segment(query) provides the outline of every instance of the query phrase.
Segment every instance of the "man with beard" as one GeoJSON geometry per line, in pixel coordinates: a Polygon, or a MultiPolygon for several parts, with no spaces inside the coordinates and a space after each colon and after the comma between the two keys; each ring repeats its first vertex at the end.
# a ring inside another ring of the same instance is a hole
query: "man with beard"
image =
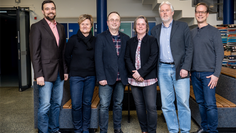
{"type": "Polygon", "coordinates": [[[222,61],[224,57],[224,53],[222,41],[221,36],[219,30],[207,23],[207,18],[209,14],[209,8],[207,4],[203,3],[198,3],[195,8],[195,17],[198,23],[198,27],[197,27],[192,30],[193,44],[194,53],[193,56],[193,62],[191,71],[191,75],[192,83],[196,101],[199,105],[199,109],[201,117],[201,128],[195,133],[203,133],[208,132],[213,133],[217,132],[218,119],[218,115],[216,103],[215,92],[216,87],[221,70],[222,65],[222,61]]]}
{"type": "Polygon", "coordinates": [[[30,48],[31,58],[34,70],[34,77],[36,80],[38,85],[39,95],[38,121],[38,132],[41,133],[59,133],[59,117],[61,104],[63,93],[63,88],[64,80],[68,79],[67,69],[65,64],[64,55],[64,49],[66,42],[64,26],[60,24],[55,21],[56,13],[56,6],[54,2],[50,0],[45,0],[42,4],[42,13],[44,14],[44,18],[31,26],[30,39],[30,48]]]}
{"type": "Polygon", "coordinates": [[[162,109],[167,125],[168,129],[170,133],[178,133],[180,127],[181,133],[188,133],[191,128],[191,114],[189,106],[190,86],[189,70],[191,69],[193,50],[191,35],[188,25],[184,22],[177,21],[173,20],[174,10],[170,2],[164,0],[159,7],[159,13],[162,20],[162,23],[156,26],[151,30],[151,34],[156,37],[158,42],[160,53],[159,57],[158,74],[159,84],[161,95],[162,105],[162,109]],[[177,117],[176,110],[174,102],[176,97],[178,113],[178,119],[177,117]]]}

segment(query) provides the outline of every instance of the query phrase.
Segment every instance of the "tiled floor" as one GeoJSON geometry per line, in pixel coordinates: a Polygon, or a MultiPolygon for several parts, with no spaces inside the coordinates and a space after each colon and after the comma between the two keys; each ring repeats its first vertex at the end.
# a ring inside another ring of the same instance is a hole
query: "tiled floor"
{"type": "MultiPolygon", "coordinates": [[[[33,111],[33,89],[31,88],[25,91],[21,92],[18,91],[18,88],[8,88],[4,87],[6,88],[0,88],[0,133],[36,133],[37,131],[33,126],[34,121],[33,116],[34,112],[33,111]]],[[[127,111],[123,111],[122,125],[122,129],[124,133],[140,133],[141,131],[138,121],[136,113],[136,111],[131,111],[131,121],[129,124],[127,120],[128,115],[127,111]]],[[[158,115],[158,118],[157,133],[168,133],[167,128],[160,110],[157,111],[158,115]]],[[[109,125],[108,133],[113,133],[112,112],[110,112],[109,125]]],[[[192,127],[191,131],[194,131],[198,129],[198,127],[192,120],[192,127]]]]}
{"type": "Polygon", "coordinates": [[[17,88],[12,88],[8,87],[10,88],[0,88],[0,133],[36,133],[35,129],[33,127],[33,121],[34,123],[33,116],[33,93],[32,88],[27,90],[23,92],[19,92],[17,88]]]}

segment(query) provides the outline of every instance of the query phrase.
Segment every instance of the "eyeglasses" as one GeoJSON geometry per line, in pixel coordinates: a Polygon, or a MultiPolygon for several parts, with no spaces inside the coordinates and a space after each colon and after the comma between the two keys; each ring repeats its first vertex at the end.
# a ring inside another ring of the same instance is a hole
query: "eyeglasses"
{"type": "Polygon", "coordinates": [[[208,12],[206,11],[197,11],[194,13],[199,14],[206,14],[208,12]]]}
{"type": "Polygon", "coordinates": [[[118,19],[113,20],[115,19],[113,19],[108,20],[111,22],[120,22],[120,20],[118,19]]]}

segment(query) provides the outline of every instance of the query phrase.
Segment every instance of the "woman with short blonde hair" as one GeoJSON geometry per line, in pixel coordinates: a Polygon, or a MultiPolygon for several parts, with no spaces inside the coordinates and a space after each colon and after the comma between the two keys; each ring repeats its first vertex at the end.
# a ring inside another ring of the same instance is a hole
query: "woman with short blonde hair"
{"type": "Polygon", "coordinates": [[[71,95],[72,105],[72,119],[74,127],[74,133],[89,133],[90,122],[91,110],[91,102],[95,85],[95,67],[94,54],[95,44],[96,38],[92,34],[91,29],[93,25],[93,19],[91,15],[87,14],[82,14],[84,15],[79,16],[78,25],[79,23],[79,29],[77,33],[69,38],[65,51],[65,60],[69,70],[70,91],[71,95]]]}

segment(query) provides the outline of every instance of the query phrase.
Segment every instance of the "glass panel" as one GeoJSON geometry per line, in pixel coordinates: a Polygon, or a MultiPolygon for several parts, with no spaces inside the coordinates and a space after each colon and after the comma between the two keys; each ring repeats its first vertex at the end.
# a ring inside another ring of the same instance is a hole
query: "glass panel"
{"type": "Polygon", "coordinates": [[[27,86],[27,60],[26,55],[27,57],[26,40],[26,22],[25,17],[26,19],[25,12],[20,12],[19,16],[20,18],[20,52],[21,50],[20,54],[21,52],[20,58],[21,56],[21,85],[23,86],[27,86]]]}
{"type": "Polygon", "coordinates": [[[31,87],[31,66],[30,62],[29,45],[29,10],[28,8],[24,8],[18,7],[17,12],[17,25],[18,43],[18,59],[19,85],[19,90],[22,91],[31,87]]]}
{"type": "Polygon", "coordinates": [[[130,37],[131,37],[131,23],[121,23],[120,26],[120,31],[124,33],[130,37]]]}

